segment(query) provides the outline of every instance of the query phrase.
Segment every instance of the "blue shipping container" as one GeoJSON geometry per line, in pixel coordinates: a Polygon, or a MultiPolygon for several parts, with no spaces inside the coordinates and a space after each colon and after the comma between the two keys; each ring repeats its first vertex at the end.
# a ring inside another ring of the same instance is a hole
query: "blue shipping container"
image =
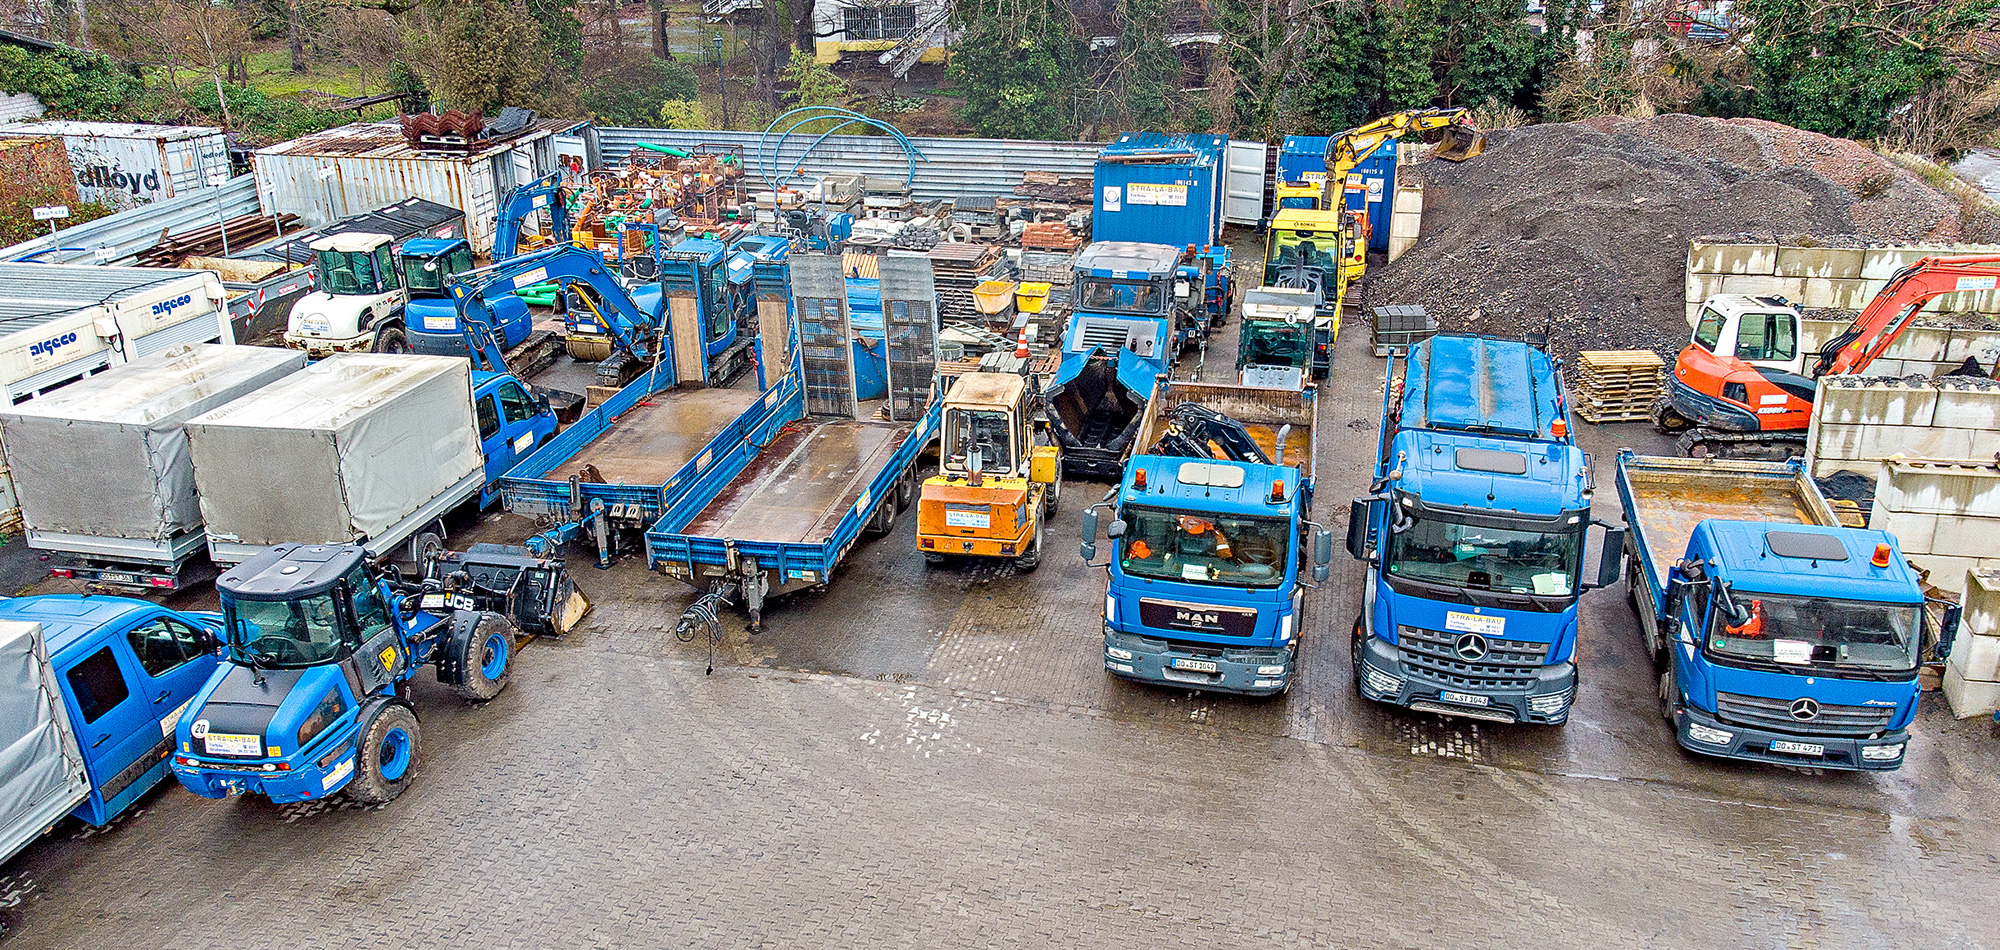
{"type": "MultiPolygon", "coordinates": [[[[1394,192],[1398,141],[1391,138],[1351,172],[1349,185],[1345,191],[1345,206],[1352,210],[1366,210],[1370,230],[1369,249],[1376,251],[1387,251],[1394,192]]],[[[1324,136],[1288,136],[1283,141],[1279,156],[1279,176],[1285,182],[1323,182],[1326,172],[1326,151],[1331,139],[1324,136]]]]}
{"type": "Polygon", "coordinates": [[[1222,227],[1224,155],[1227,137],[1215,135],[1125,133],[1102,151],[1094,173],[1093,241],[1126,241],[1184,246],[1206,246],[1218,243],[1222,227]]]}

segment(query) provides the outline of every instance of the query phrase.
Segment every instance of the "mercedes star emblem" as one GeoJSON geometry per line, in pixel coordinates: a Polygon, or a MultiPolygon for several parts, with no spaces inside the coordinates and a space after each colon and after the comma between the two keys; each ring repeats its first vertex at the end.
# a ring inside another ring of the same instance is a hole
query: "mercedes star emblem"
{"type": "Polygon", "coordinates": [[[1481,634],[1467,633],[1459,637],[1455,642],[1455,652],[1464,659],[1476,661],[1484,657],[1490,648],[1488,642],[1481,634]]]}
{"type": "Polygon", "coordinates": [[[1815,700],[1808,698],[1800,698],[1791,703],[1789,707],[1789,714],[1794,720],[1803,722],[1814,720],[1820,713],[1820,706],[1815,700]]]}

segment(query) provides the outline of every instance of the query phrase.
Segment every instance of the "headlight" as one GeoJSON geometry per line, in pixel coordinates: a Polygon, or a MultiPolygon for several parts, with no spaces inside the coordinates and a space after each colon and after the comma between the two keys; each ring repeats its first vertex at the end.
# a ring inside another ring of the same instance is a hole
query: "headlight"
{"type": "Polygon", "coordinates": [[[1107,592],[1105,603],[1104,616],[1107,622],[1115,622],[1116,606],[1116,596],[1107,592]]]}
{"type": "Polygon", "coordinates": [[[1899,758],[1903,755],[1904,747],[1903,742],[1890,745],[1883,745],[1867,746],[1862,749],[1862,759],[1872,761],[1891,761],[1899,758]]]}
{"type": "Polygon", "coordinates": [[[1260,665],[1256,671],[1257,675],[1262,676],[1280,676],[1286,673],[1286,666],[1281,664],[1277,665],[1260,665]]]}
{"type": "Polygon", "coordinates": [[[1281,688],[1284,684],[1284,680],[1269,680],[1259,679],[1253,681],[1252,688],[1281,688]]]}
{"type": "Polygon", "coordinates": [[[1112,647],[1107,647],[1106,652],[1107,656],[1120,660],[1130,661],[1135,658],[1133,652],[1125,649],[1112,647]]]}
{"type": "Polygon", "coordinates": [[[1733,733],[1726,730],[1719,729],[1693,722],[1689,727],[1689,737],[1698,742],[1716,745],[1728,745],[1733,739],[1733,733]]]}
{"type": "Polygon", "coordinates": [[[1557,693],[1533,696],[1528,699],[1528,706],[1531,711],[1540,715],[1554,715],[1564,710],[1570,703],[1572,696],[1571,691],[1565,690],[1557,693]]]}
{"type": "Polygon", "coordinates": [[[1369,665],[1364,662],[1363,667],[1364,680],[1367,687],[1373,691],[1387,695],[1398,695],[1402,690],[1403,684],[1402,680],[1384,673],[1369,665]]]}

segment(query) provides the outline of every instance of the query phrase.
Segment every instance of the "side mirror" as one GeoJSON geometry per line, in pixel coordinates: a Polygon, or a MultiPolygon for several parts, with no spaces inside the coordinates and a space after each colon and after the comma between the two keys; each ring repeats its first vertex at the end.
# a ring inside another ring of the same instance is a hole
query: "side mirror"
{"type": "Polygon", "coordinates": [[[222,641],[217,632],[204,626],[196,626],[197,645],[202,652],[212,654],[222,652],[222,641]]]}
{"type": "Polygon", "coordinates": [[[1330,531],[1322,527],[1314,527],[1312,537],[1312,555],[1315,565],[1329,565],[1332,559],[1333,549],[1332,536],[1330,531]]]}
{"type": "Polygon", "coordinates": [[[1366,547],[1369,528],[1370,502],[1362,499],[1356,499],[1351,502],[1346,541],[1347,552],[1357,560],[1366,559],[1366,547]]]}
{"type": "Polygon", "coordinates": [[[1122,519],[1115,519],[1108,526],[1106,530],[1106,537],[1110,539],[1117,539],[1121,538],[1125,535],[1127,528],[1127,523],[1122,519]]]}
{"type": "Polygon", "coordinates": [[[1626,529],[1613,528],[1606,531],[1603,541],[1596,577],[1595,587],[1605,587],[1617,582],[1624,568],[1625,555],[1624,548],[1626,529]]]}
{"type": "Polygon", "coordinates": [[[1096,541],[1098,533],[1098,513],[1094,510],[1086,510],[1082,516],[1082,539],[1079,550],[1082,558],[1086,561],[1093,561],[1096,553],[1096,541]]]}
{"type": "Polygon", "coordinates": [[[1960,604],[1943,602],[1944,609],[1942,618],[1940,619],[1936,655],[1939,659],[1946,659],[1950,656],[1961,621],[1963,609],[1960,604]]]}

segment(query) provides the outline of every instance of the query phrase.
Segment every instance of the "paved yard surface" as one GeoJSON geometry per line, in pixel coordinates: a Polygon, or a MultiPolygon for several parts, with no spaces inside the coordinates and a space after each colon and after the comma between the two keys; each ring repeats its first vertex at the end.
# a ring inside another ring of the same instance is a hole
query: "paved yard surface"
{"type": "MultiPolygon", "coordinates": [[[[17,947],[1061,947],[1132,946],[1615,947],[1973,947],[2000,944],[1991,898],[2000,875],[1999,742],[1985,722],[1955,723],[1930,695],[1905,769],[1885,775],[1818,774],[1699,761],[1678,751],[1656,714],[1650,674],[1621,585],[1586,596],[1581,698],[1566,728],[1499,727],[1376,708],[1354,697],[1344,639],[1359,605],[1360,569],[1342,558],[1331,582],[1311,595],[1302,677],[1288,697],[1250,701],[1140,687],[1107,677],[1100,664],[1103,574],[1076,558],[1077,511],[1107,486],[1073,485],[1040,572],[966,563],[928,569],[913,549],[912,524],[857,549],[832,588],[779,602],[756,637],[733,620],[719,646],[671,635],[688,591],[628,560],[603,573],[573,559],[599,609],[575,636],[525,648],[511,689],[482,708],[419,681],[425,760],[410,792],[379,810],[196,799],[169,783],[108,830],[64,824],[0,870],[8,942],[17,947]]],[[[1365,327],[1349,327],[1321,408],[1319,516],[1338,530],[1372,451],[1383,365],[1364,350],[1365,327]]],[[[1599,516],[1618,520],[1610,457],[1618,446],[1665,449],[1644,426],[1582,427],[1597,462],[1599,516]]],[[[518,540],[527,523],[495,515],[479,535],[518,540]]],[[[1233,324],[1209,362],[1228,371],[1233,324]]],[[[0,568],[29,576],[18,549],[0,568]]]]}

